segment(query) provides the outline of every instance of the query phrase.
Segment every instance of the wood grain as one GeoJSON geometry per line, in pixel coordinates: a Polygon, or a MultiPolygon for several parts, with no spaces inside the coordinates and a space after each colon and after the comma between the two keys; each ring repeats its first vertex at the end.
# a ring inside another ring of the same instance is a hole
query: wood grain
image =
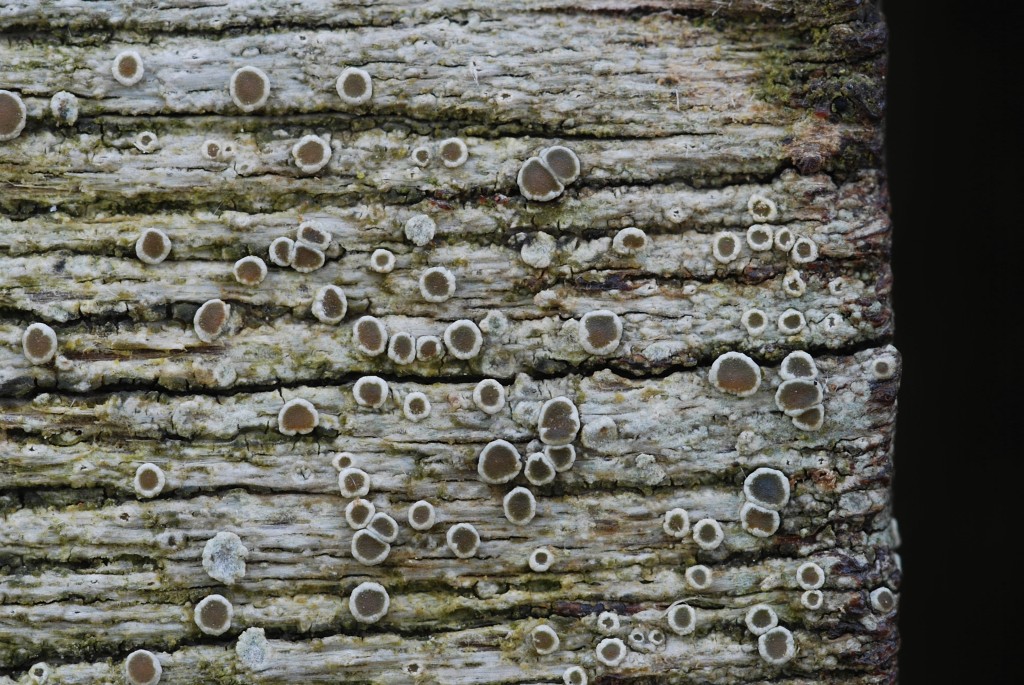
{"type": "Polygon", "coordinates": [[[147,648],[162,662],[162,683],[556,683],[570,664],[582,665],[593,683],[896,683],[897,617],[873,607],[868,594],[877,588],[899,590],[899,542],[889,504],[899,354],[892,347],[891,221],[882,164],[886,27],[874,5],[848,0],[525,0],[514,5],[469,0],[252,3],[11,1],[0,10],[0,88],[19,93],[29,114],[25,131],[0,145],[0,684],[34,682],[35,663],[46,662],[49,683],[124,683],[124,657],[147,648]],[[581,412],[576,465],[539,487],[519,476],[509,485],[487,485],[476,474],[479,451],[505,438],[526,455],[541,449],[537,416],[545,399],[568,396],[581,412]],[[464,317],[485,334],[477,358],[399,364],[357,352],[351,324],[364,313],[379,317],[391,332],[441,336],[446,325],[464,317]],[[344,451],[371,477],[369,500],[400,523],[388,560],[377,567],[354,560],[333,458],[344,451]],[[266,281],[244,287],[231,276],[239,257],[265,258],[272,240],[314,219],[333,234],[324,267],[310,274],[270,265],[266,281]],[[800,431],[775,405],[780,361],[795,349],[815,357],[825,406],[820,430],[800,431]],[[714,259],[711,241],[725,231],[740,241],[754,222],[747,201],[756,194],[779,207],[771,228],[814,240],[819,256],[809,264],[776,249],[714,259]],[[568,145],[581,159],[582,175],[554,202],[527,202],[515,182],[521,164],[547,146],[568,145]],[[760,539],[743,530],[744,477],[762,465],[785,472],[792,491],[775,535],[760,539]],[[767,603],[794,637],[796,655],[780,667],[766,662],[744,623],[746,611],[767,603]],[[246,576],[228,587],[204,571],[203,548],[221,530],[237,533],[249,551],[246,576]],[[735,349],[762,367],[762,385],[753,397],[724,395],[709,382],[709,366],[735,349]],[[622,342],[607,356],[588,355],[579,343],[580,318],[591,310],[615,311],[623,323],[622,342]],[[231,102],[227,82],[234,70],[248,64],[264,69],[273,84],[267,107],[244,115],[231,102]],[[683,506],[692,519],[720,521],[726,540],[712,551],[662,529],[665,512],[683,506]],[[378,623],[358,623],[349,610],[349,592],[367,579],[385,585],[392,604],[378,623]],[[199,632],[192,607],[210,593],[227,595],[234,608],[232,628],[218,638],[199,632]],[[191,318],[203,302],[220,297],[233,307],[227,331],[210,344],[195,337],[191,318]],[[57,358],[34,366],[22,354],[21,334],[29,322],[46,322],[58,333],[57,358]],[[621,617],[618,634],[630,647],[618,666],[596,659],[597,615],[607,610],[621,617]],[[462,136],[470,159],[458,168],[412,164],[411,150],[462,136]],[[348,107],[337,97],[334,80],[345,65],[366,69],[374,77],[369,104],[348,107]],[[331,162],[315,175],[295,167],[290,149],[302,135],[316,134],[331,142],[331,162]],[[312,401],[320,425],[309,435],[282,435],[277,413],[288,399],[312,401]],[[338,326],[317,322],[310,303],[323,284],[342,286],[349,313],[338,326]],[[418,276],[428,267],[444,265],[456,275],[456,295],[442,304],[420,296],[418,276]],[[500,499],[514,484],[531,488],[538,516],[525,527],[506,521],[500,499]],[[166,262],[145,265],[135,256],[134,244],[142,228],[161,228],[174,248],[166,262]],[[796,569],[813,560],[826,572],[821,609],[802,607],[796,569]],[[110,63],[122,49],[137,49],[144,59],[146,77],[133,87],[111,78],[110,63]],[[445,532],[462,521],[479,530],[482,545],[475,557],[459,559],[446,547],[445,532]],[[384,377],[391,397],[380,410],[357,405],[351,389],[365,375],[384,377]],[[234,651],[246,628],[263,628],[268,660],[252,669],[234,651]],[[507,405],[492,416],[473,403],[479,380],[497,378],[507,392],[507,405]],[[139,498],[132,484],[136,468],[156,463],[167,477],[155,499],[139,498]],[[665,620],[671,603],[686,600],[698,613],[692,634],[676,635],[665,620]],[[419,533],[405,523],[409,505],[422,498],[434,503],[439,522],[419,533]],[[77,98],[79,118],[71,127],[54,121],[49,99],[64,90],[77,98]],[[436,237],[417,247],[404,236],[405,221],[422,213],[436,221],[436,237]],[[529,631],[543,623],[554,626],[562,644],[552,655],[537,655],[529,631]],[[649,244],[636,256],[612,249],[616,233],[639,227],[649,244]],[[427,419],[411,423],[401,412],[409,392],[424,392],[433,407],[427,419]],[[377,248],[392,250],[397,266],[389,275],[368,269],[369,255],[377,248]],[[776,320],[787,309],[798,309],[808,321],[803,332],[782,333],[776,320]],[[713,583],[697,591],[683,572],[697,563],[712,569],[713,583]],[[199,153],[207,139],[235,147],[231,159],[209,160],[199,153]],[[546,572],[530,570],[530,551],[545,545],[555,557],[546,572]],[[761,335],[750,335],[740,318],[759,308],[769,319],[761,335]],[[523,249],[548,244],[543,269],[524,262],[523,249]],[[665,643],[629,642],[631,633],[663,632],[665,643]],[[796,297],[782,283],[796,271],[807,290],[796,297]],[[134,137],[147,130],[160,140],[143,154],[134,137]],[[879,359],[898,365],[890,378],[873,371],[879,359]]]}

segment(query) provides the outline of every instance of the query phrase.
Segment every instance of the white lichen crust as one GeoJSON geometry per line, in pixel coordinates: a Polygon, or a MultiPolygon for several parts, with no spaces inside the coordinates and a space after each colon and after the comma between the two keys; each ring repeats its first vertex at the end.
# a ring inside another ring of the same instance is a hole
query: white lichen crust
{"type": "Polygon", "coordinates": [[[77,96],[72,93],[65,91],[59,91],[53,95],[50,101],[50,112],[59,125],[72,126],[77,122],[80,110],[77,96]]]}
{"type": "Polygon", "coordinates": [[[411,217],[407,220],[404,226],[404,232],[407,239],[415,245],[419,247],[425,246],[433,239],[436,231],[436,223],[430,216],[423,214],[419,214],[411,217]]]}
{"type": "Polygon", "coordinates": [[[250,627],[241,633],[236,641],[235,650],[237,657],[243,668],[253,671],[259,671],[266,667],[272,655],[271,647],[266,637],[264,628],[258,627],[250,627]]]}
{"type": "Polygon", "coordinates": [[[248,554],[248,550],[242,543],[238,535],[232,532],[222,531],[206,542],[202,556],[202,566],[210,577],[228,585],[232,585],[246,574],[246,565],[245,560],[248,554]]]}

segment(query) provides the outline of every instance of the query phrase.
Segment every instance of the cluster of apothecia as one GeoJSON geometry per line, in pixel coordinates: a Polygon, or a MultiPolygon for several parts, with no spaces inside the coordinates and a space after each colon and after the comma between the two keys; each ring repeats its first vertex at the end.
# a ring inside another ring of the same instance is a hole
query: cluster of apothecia
{"type": "MultiPolygon", "coordinates": [[[[502,438],[491,441],[477,455],[478,480],[499,489],[504,516],[512,525],[526,527],[539,515],[536,491],[573,468],[582,419],[570,397],[554,396],[540,404],[535,432],[543,448],[523,457],[516,446],[502,438]]],[[[450,356],[463,362],[477,358],[485,341],[480,327],[470,319],[456,320],[432,336],[389,330],[385,322],[367,313],[351,323],[351,346],[367,358],[385,355],[398,366],[450,356]]],[[[772,199],[755,193],[746,206],[754,221],[743,237],[726,231],[712,236],[710,253],[715,262],[726,265],[738,259],[746,246],[754,254],[773,250],[786,254],[792,264],[781,283],[787,297],[801,298],[809,287],[799,267],[818,259],[818,244],[776,223],[781,213],[772,199]]],[[[368,567],[384,563],[402,533],[398,520],[371,501],[372,475],[359,467],[356,455],[342,452],[333,456],[346,522],[352,530],[351,558],[368,567]]],[[[662,612],[663,626],[628,626],[616,613],[605,611],[594,617],[594,660],[608,669],[618,667],[631,654],[661,649],[670,634],[681,638],[694,633],[701,619],[696,608],[683,598],[662,612]]],[[[265,255],[242,256],[230,269],[238,284],[257,289],[268,276],[267,263],[310,275],[325,265],[334,237],[326,225],[310,219],[271,241],[265,255]]],[[[825,422],[824,393],[814,358],[799,349],[785,357],[778,369],[774,405],[798,430],[817,431],[825,422]]],[[[790,479],[779,469],[762,467],[746,476],[738,518],[744,532],[761,539],[776,534],[790,494],[790,479]]],[[[563,144],[543,148],[523,162],[515,179],[524,198],[543,203],[558,198],[581,174],[580,158],[563,144]]],[[[769,605],[757,604],[744,611],[743,622],[756,641],[758,654],[771,665],[784,664],[797,653],[793,632],[779,624],[778,613],[769,605]]],[[[712,363],[708,382],[719,391],[741,400],[757,394],[764,380],[761,367],[745,353],[725,352],[712,363]]],[[[201,563],[210,577],[228,588],[245,576],[248,550],[235,532],[220,531],[205,544],[201,563]]],[[[575,329],[578,345],[588,355],[610,355],[621,346],[625,327],[618,313],[600,308],[581,315],[575,329]]],[[[666,510],[661,523],[665,534],[709,553],[726,543],[725,528],[712,517],[692,522],[685,507],[666,510]]],[[[272,91],[271,79],[262,69],[246,65],[233,72],[226,88],[232,102],[244,114],[265,108],[272,91]]],[[[348,605],[352,620],[375,624],[387,615],[392,601],[384,585],[366,580],[351,588],[348,605]]],[[[233,604],[226,595],[212,592],[194,605],[192,615],[199,632],[218,637],[232,628],[233,604]]],[[[277,429],[285,436],[307,436],[320,426],[320,413],[311,401],[297,396],[283,403],[277,415],[277,429]]],[[[203,343],[212,343],[231,329],[231,305],[214,298],[198,306],[193,321],[194,336],[203,343]]],[[[464,139],[454,137],[410,150],[411,163],[425,168],[437,160],[447,168],[465,165],[471,153],[464,139]]],[[[303,174],[315,174],[329,165],[333,152],[329,138],[312,134],[300,137],[290,149],[294,165],[303,174]]],[[[809,560],[793,569],[792,584],[801,591],[799,605],[812,612],[824,609],[826,570],[809,560]]],[[[340,284],[321,284],[309,304],[310,314],[324,325],[339,325],[348,315],[348,299],[340,284]]],[[[37,321],[23,330],[23,355],[33,365],[51,364],[58,355],[59,337],[49,325],[37,321]]],[[[414,277],[424,302],[446,303],[457,292],[457,275],[445,265],[428,267],[414,277]]],[[[344,106],[364,105],[373,99],[373,79],[364,69],[343,68],[336,81],[337,94],[344,106]]],[[[395,394],[385,379],[370,375],[355,380],[349,392],[360,411],[381,411],[395,394]]],[[[18,138],[27,123],[27,110],[19,93],[0,89],[0,142],[18,138]]],[[[138,233],[133,250],[141,262],[156,267],[170,256],[174,244],[165,231],[151,226],[138,233]]],[[[446,526],[445,543],[455,559],[477,556],[484,542],[476,524],[457,520],[446,526]]],[[[161,680],[162,661],[149,650],[135,650],[124,660],[125,679],[133,685],[153,685],[161,680]]],[[[248,668],[262,668],[272,656],[263,628],[249,627],[236,641],[237,658],[248,668]]],[[[473,389],[472,404],[488,417],[506,411],[506,388],[496,379],[484,379],[473,389]]],[[[146,77],[143,57],[132,49],[115,55],[110,74],[121,86],[133,87],[146,77]]],[[[167,484],[167,474],[155,463],[138,465],[131,484],[140,498],[158,497],[167,484]]],[[[526,264],[543,270],[551,263],[556,241],[542,232],[524,244],[520,255],[526,264]]],[[[430,533],[440,517],[431,501],[419,500],[408,507],[404,517],[413,535],[430,533]]],[[[404,220],[404,238],[418,249],[433,242],[437,228],[433,217],[417,213],[404,220]]],[[[649,237],[638,227],[620,229],[610,245],[622,257],[638,255],[651,247],[649,237]]],[[[554,655],[561,648],[558,633],[550,623],[540,622],[529,631],[529,645],[538,656],[554,655]]],[[[424,391],[411,391],[401,397],[401,413],[413,423],[430,417],[431,401],[424,391]]],[[[50,111],[60,125],[74,126],[79,114],[76,96],[62,91],[51,98],[50,111]]],[[[714,587],[714,569],[697,563],[684,570],[686,586],[698,593],[714,587]]],[[[236,155],[234,142],[208,139],[198,152],[206,160],[228,162],[236,155]]],[[[777,328],[786,336],[798,336],[807,326],[803,313],[791,307],[776,316],[777,328]]],[[[399,261],[390,249],[376,248],[366,267],[377,274],[391,274],[399,261]]],[[[764,333],[772,317],[757,308],[743,312],[740,323],[752,337],[764,333]]],[[[523,563],[534,572],[546,572],[557,562],[553,550],[538,546],[523,563]]],[[[896,375],[896,358],[889,353],[871,360],[868,372],[877,381],[896,375]]],[[[882,586],[870,593],[870,606],[878,613],[892,612],[897,601],[892,591],[882,586]]],[[[133,145],[144,154],[161,146],[154,132],[137,133],[133,145]]],[[[563,672],[566,685],[587,685],[588,671],[573,664],[563,672]]],[[[48,675],[47,664],[34,665],[32,678],[48,675]]],[[[836,280],[828,286],[834,292],[843,285],[836,280]]]]}

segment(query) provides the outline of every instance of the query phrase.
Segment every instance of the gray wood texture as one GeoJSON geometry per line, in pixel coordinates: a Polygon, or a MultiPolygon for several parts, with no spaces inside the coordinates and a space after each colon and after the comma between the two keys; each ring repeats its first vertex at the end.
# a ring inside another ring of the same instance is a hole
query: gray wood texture
{"type": "Polygon", "coordinates": [[[892,347],[889,208],[881,155],[886,32],[876,6],[854,0],[606,0],[291,2],[13,0],[0,9],[0,89],[20,94],[29,116],[20,136],[0,144],[0,683],[123,683],[127,654],[143,648],[158,656],[164,683],[560,683],[567,666],[581,665],[592,683],[896,683],[897,615],[869,598],[879,587],[899,591],[898,535],[889,504],[899,356],[892,347]],[[549,484],[484,485],[477,475],[478,453],[491,440],[508,439],[524,456],[540,450],[537,418],[543,401],[561,395],[577,404],[583,425],[574,466],[549,484]],[[391,332],[440,336],[453,320],[473,319],[485,333],[478,357],[402,364],[356,351],[351,324],[365,313],[381,318],[391,332]],[[370,567],[355,561],[333,459],[344,451],[371,477],[369,500],[400,523],[387,561],[370,567]],[[231,266],[312,219],[332,233],[324,267],[308,274],[274,265],[257,288],[236,283],[231,266]],[[826,417],[820,430],[800,430],[775,404],[781,360],[796,349],[813,355],[826,417]],[[744,479],[759,466],[782,470],[792,488],[776,534],[757,538],[740,525],[744,479]],[[576,151],[583,174],[552,202],[527,201],[515,181],[524,160],[557,143],[576,151]],[[819,256],[806,264],[777,249],[756,253],[745,243],[751,196],[769,198],[779,210],[769,225],[815,241],[819,256]],[[768,604],[794,638],[795,654],[779,666],[764,659],[743,617],[753,605],[768,604]],[[730,349],[748,354],[762,369],[761,387],[746,399],[719,392],[708,379],[712,362],[730,349]],[[203,570],[203,546],[220,531],[236,532],[248,550],[246,576],[227,586],[203,570]],[[624,324],[621,343],[609,355],[589,355],[578,342],[580,317],[598,308],[614,311],[624,324]],[[665,534],[663,516],[676,507],[721,523],[726,539],[713,551],[665,534]],[[272,92],[264,109],[245,115],[230,100],[228,78],[245,64],[267,72],[272,92]],[[380,582],[391,596],[388,614],[370,626],[353,620],[348,594],[362,581],[380,582]],[[232,627],[219,637],[199,632],[192,608],[212,592],[227,596],[234,608],[232,627]],[[467,142],[469,161],[456,168],[414,165],[411,150],[453,136],[467,142]],[[233,308],[226,332],[210,344],[198,340],[191,324],[198,305],[217,297],[233,308]],[[59,339],[54,361],[34,366],[22,352],[22,333],[33,321],[50,324],[59,339]],[[282,436],[277,413],[293,397],[314,403],[321,423],[309,435],[282,436]],[[600,612],[616,611],[628,655],[615,667],[597,660],[600,612]],[[330,140],[332,160],[315,175],[297,169],[290,148],[308,133],[330,140]],[[373,78],[373,98],[361,106],[342,103],[334,81],[344,66],[364,68],[373,78]],[[339,326],[319,322],[311,313],[313,294],[326,283],[344,288],[349,312],[339,326]],[[422,270],[439,264],[454,272],[458,289],[446,303],[427,303],[416,285],[422,270]],[[501,498],[515,485],[527,486],[537,497],[537,517],[524,527],[505,520],[501,498]],[[174,244],[168,260],[151,266],[136,258],[135,242],[143,228],[161,228],[174,244]],[[366,374],[384,377],[392,395],[377,411],[356,405],[351,387],[366,374]],[[822,608],[805,609],[796,569],[810,560],[825,570],[822,608]],[[445,532],[459,521],[473,524],[482,537],[477,555],[461,560],[445,544],[445,532]],[[487,377],[506,387],[508,405],[492,416],[474,406],[473,388],[487,377]],[[111,77],[112,59],[132,48],[144,58],[145,77],[129,87],[111,77]],[[160,466],[167,483],[154,499],[139,497],[132,480],[143,462],[160,466]],[[240,658],[235,643],[250,628],[264,629],[268,651],[262,664],[240,658]],[[666,610],[680,600],[697,610],[695,632],[679,636],[667,626],[666,610]],[[418,213],[436,221],[437,236],[423,247],[406,240],[403,225],[418,213]],[[631,225],[645,231],[649,245],[636,256],[613,251],[615,233],[631,225]],[[425,532],[407,525],[407,508],[421,498],[437,507],[437,525],[425,532]],[[49,102],[61,90],[76,95],[79,114],[73,125],[56,121],[49,102]],[[403,416],[402,400],[416,390],[430,398],[432,413],[417,423],[403,416]],[[554,654],[537,654],[529,633],[546,622],[561,638],[554,654]],[[742,243],[738,259],[724,263],[713,257],[712,242],[724,231],[742,243]],[[393,251],[397,266],[387,275],[369,270],[369,256],[378,247],[393,251]],[[802,312],[807,326],[795,335],[781,332],[776,320],[789,308],[802,312]],[[207,139],[233,144],[234,157],[217,162],[200,154],[207,139]],[[683,573],[698,563],[712,569],[711,586],[694,590],[683,573]],[[755,307],[768,317],[764,333],[750,335],[740,317],[755,307]],[[549,571],[532,571],[526,559],[542,545],[555,557],[549,571]],[[538,246],[550,264],[540,269],[522,258],[538,246]],[[160,142],[145,154],[134,143],[147,130],[160,142]],[[795,271],[806,285],[798,296],[783,287],[795,271]],[[876,373],[878,360],[890,360],[894,374],[876,373]]]}

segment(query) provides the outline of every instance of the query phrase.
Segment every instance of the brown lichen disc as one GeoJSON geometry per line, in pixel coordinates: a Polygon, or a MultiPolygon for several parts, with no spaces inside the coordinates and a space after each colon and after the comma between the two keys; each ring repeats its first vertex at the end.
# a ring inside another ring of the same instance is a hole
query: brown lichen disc
{"type": "Polygon", "coordinates": [[[443,267],[432,267],[424,272],[421,276],[419,282],[420,291],[423,298],[429,302],[436,303],[447,301],[455,292],[456,284],[454,275],[447,269],[443,267]]]}
{"type": "Polygon", "coordinates": [[[784,380],[790,380],[798,378],[814,378],[819,374],[815,363],[812,357],[808,353],[798,350],[787,355],[781,363],[779,372],[784,380]]]}
{"type": "Polygon", "coordinates": [[[546,149],[541,153],[541,157],[549,169],[559,182],[565,185],[569,185],[577,179],[580,173],[580,163],[576,154],[569,148],[562,146],[553,146],[546,149]]]}
{"type": "Polygon", "coordinates": [[[261,70],[250,65],[239,69],[233,74],[229,83],[229,92],[235,104],[244,112],[254,111],[264,106],[268,99],[270,88],[269,77],[261,70]]]}
{"type": "Polygon", "coordinates": [[[159,474],[153,469],[148,468],[144,469],[141,469],[138,475],[138,481],[142,488],[146,490],[153,490],[159,483],[159,474]]]}
{"type": "Polygon", "coordinates": [[[22,344],[23,354],[30,363],[37,365],[47,364],[55,357],[58,347],[56,332],[47,324],[37,322],[29,325],[25,330],[22,336],[22,344]]]}
{"type": "Polygon", "coordinates": [[[433,520],[434,514],[431,506],[426,502],[420,502],[416,503],[410,507],[409,520],[411,524],[419,530],[427,529],[433,520]]]}
{"type": "Polygon", "coordinates": [[[608,310],[596,310],[587,313],[580,319],[579,328],[579,342],[586,352],[597,355],[605,355],[610,354],[618,348],[622,337],[623,325],[617,314],[608,310]]]}
{"type": "Polygon", "coordinates": [[[237,261],[233,267],[233,271],[235,278],[240,284],[248,286],[257,286],[263,281],[267,273],[267,269],[263,260],[258,257],[252,256],[248,256],[237,261]]]}
{"type": "Polygon", "coordinates": [[[193,320],[193,324],[196,335],[201,341],[209,343],[221,335],[226,327],[230,316],[230,306],[218,299],[205,302],[197,311],[193,320]]]}
{"type": "Polygon", "coordinates": [[[384,541],[376,534],[365,529],[356,531],[352,538],[351,545],[352,556],[363,565],[377,565],[381,563],[388,557],[391,548],[390,544],[384,541]]]}
{"type": "Polygon", "coordinates": [[[766,467],[760,467],[747,476],[744,481],[743,491],[747,499],[767,508],[778,510],[784,507],[788,502],[790,495],[790,486],[788,478],[779,470],[766,467]]]}
{"type": "Polygon", "coordinates": [[[313,431],[319,425],[319,414],[313,404],[301,398],[296,398],[285,403],[279,412],[278,419],[278,426],[281,433],[285,435],[304,435],[313,431]]]}
{"type": "Polygon", "coordinates": [[[373,409],[378,409],[384,405],[388,398],[389,394],[389,388],[386,381],[379,377],[375,376],[369,376],[358,379],[353,387],[353,393],[356,403],[361,406],[373,409]]]}
{"type": "Polygon", "coordinates": [[[480,540],[480,536],[473,525],[465,523],[460,523],[451,527],[448,531],[446,538],[449,549],[454,553],[456,557],[464,559],[474,556],[479,548],[480,540]]]}
{"type": "Polygon", "coordinates": [[[458,138],[451,138],[442,141],[439,147],[439,155],[444,165],[448,167],[457,167],[462,165],[468,159],[468,149],[464,141],[458,138]]]}
{"type": "Polygon", "coordinates": [[[461,360],[469,360],[474,358],[479,354],[483,341],[482,333],[476,324],[469,320],[464,319],[456,321],[447,327],[444,334],[445,346],[452,356],[461,360]]]}
{"type": "Polygon", "coordinates": [[[345,94],[350,98],[361,98],[367,91],[365,80],[356,73],[350,73],[342,82],[342,87],[345,94]]]}
{"type": "Polygon", "coordinates": [[[549,201],[559,196],[565,188],[541,159],[537,157],[532,157],[525,162],[518,173],[517,182],[523,196],[530,200],[539,201],[549,201]]]}
{"type": "Polygon", "coordinates": [[[768,537],[775,534],[780,524],[780,517],[778,512],[748,502],[742,506],[740,513],[741,526],[749,533],[757,537],[768,537]]]}
{"type": "Polygon", "coordinates": [[[296,156],[303,166],[318,166],[323,162],[326,155],[324,145],[315,141],[308,141],[299,146],[296,156]]]}
{"type": "Polygon", "coordinates": [[[741,397],[747,397],[757,392],[761,382],[761,372],[759,366],[747,355],[737,352],[726,352],[717,358],[709,371],[709,380],[719,391],[741,397]]]}
{"type": "Polygon", "coordinates": [[[343,102],[352,105],[357,105],[365,103],[371,99],[373,90],[372,78],[368,72],[360,68],[348,67],[341,72],[336,81],[336,91],[343,102]]]}
{"type": "Polygon", "coordinates": [[[544,451],[558,472],[565,472],[572,468],[576,459],[576,451],[574,446],[570,444],[566,445],[555,446],[549,445],[545,447],[544,451]]]}
{"type": "Polygon", "coordinates": [[[12,140],[20,135],[27,121],[27,111],[20,95],[6,90],[0,90],[0,141],[12,140]]]}
{"type": "Polygon", "coordinates": [[[125,662],[125,673],[126,679],[130,685],[154,685],[160,680],[162,669],[160,664],[155,655],[146,650],[137,650],[129,654],[125,662]]]}
{"type": "Polygon", "coordinates": [[[345,511],[346,521],[352,528],[361,528],[366,526],[375,513],[375,507],[371,502],[361,499],[354,499],[346,507],[345,511]]]}
{"type": "Polygon", "coordinates": [[[292,268],[302,273],[309,273],[315,271],[323,266],[325,262],[325,256],[323,252],[318,249],[302,244],[296,244],[295,247],[292,260],[292,268]]]}
{"type": "Polygon", "coordinates": [[[228,620],[228,614],[227,607],[221,602],[210,602],[201,610],[201,618],[204,624],[213,629],[218,629],[225,626],[228,620]]]}
{"type": "Polygon", "coordinates": [[[353,324],[353,341],[360,352],[369,356],[376,356],[382,354],[387,349],[388,341],[388,332],[383,322],[373,316],[363,316],[353,324]]]}
{"type": "Polygon", "coordinates": [[[518,525],[526,525],[533,519],[536,513],[536,499],[530,491],[522,487],[516,487],[503,498],[503,508],[506,518],[512,523],[518,525]]]}
{"type": "Polygon", "coordinates": [[[334,285],[327,285],[319,289],[315,295],[311,309],[314,316],[321,322],[334,325],[341,322],[347,313],[347,297],[342,289],[334,285]]]}
{"type": "Polygon", "coordinates": [[[129,54],[120,59],[118,63],[118,73],[123,77],[127,79],[131,79],[137,74],[139,67],[139,63],[133,56],[129,54]]]}
{"type": "Polygon", "coordinates": [[[759,652],[764,660],[775,665],[780,665],[790,660],[795,653],[795,648],[792,634],[788,629],[781,627],[776,627],[761,635],[758,639],[758,646],[759,652]]]}
{"type": "Polygon", "coordinates": [[[409,333],[399,332],[391,336],[388,345],[388,357],[397,364],[403,365],[412,363],[416,357],[416,343],[413,337],[409,333]]]}
{"type": "Polygon", "coordinates": [[[483,482],[491,484],[500,484],[510,481],[518,475],[522,467],[521,456],[517,449],[511,443],[498,439],[486,445],[479,455],[478,464],[478,475],[483,482]]]}
{"type": "Polygon", "coordinates": [[[169,254],[171,249],[171,242],[167,235],[159,229],[148,228],[143,230],[136,242],[135,248],[137,257],[142,261],[149,264],[158,264],[165,260],[169,254]]]}
{"type": "Polygon", "coordinates": [[[541,408],[538,423],[538,431],[540,439],[544,444],[559,446],[568,444],[575,440],[580,428],[580,420],[579,413],[575,405],[567,397],[559,397],[546,401],[541,408]]]}
{"type": "Polygon", "coordinates": [[[353,615],[363,622],[372,622],[368,619],[382,616],[386,613],[389,603],[388,595],[383,588],[375,583],[363,583],[352,595],[354,606],[353,615]]]}
{"type": "Polygon", "coordinates": [[[778,408],[789,416],[797,416],[822,402],[822,390],[820,385],[812,380],[802,379],[796,379],[782,382],[775,395],[775,401],[778,408]]]}
{"type": "Polygon", "coordinates": [[[557,473],[554,466],[545,453],[541,452],[530,454],[525,464],[524,473],[528,481],[535,485],[544,485],[553,481],[557,473]]]}
{"type": "Polygon", "coordinates": [[[488,414],[492,415],[498,413],[505,407],[506,401],[506,397],[504,388],[497,380],[491,379],[484,379],[478,383],[474,390],[473,396],[474,404],[481,410],[488,414]]]}

